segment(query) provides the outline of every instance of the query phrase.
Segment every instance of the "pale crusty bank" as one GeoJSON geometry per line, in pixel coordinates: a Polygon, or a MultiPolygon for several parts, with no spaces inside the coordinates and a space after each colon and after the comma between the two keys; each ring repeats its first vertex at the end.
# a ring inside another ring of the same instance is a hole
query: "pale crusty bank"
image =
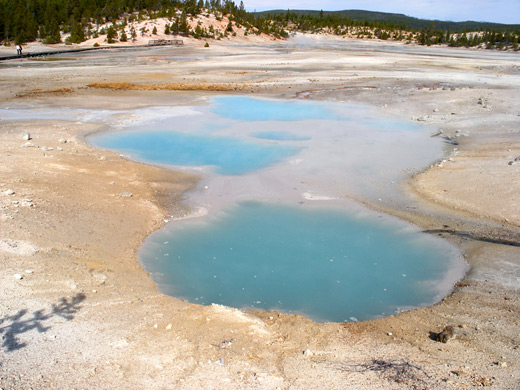
{"type": "Polygon", "coordinates": [[[445,238],[459,247],[470,267],[466,276],[441,303],[371,322],[316,324],[302,317],[271,312],[246,312],[222,306],[198,306],[158,293],[155,285],[139,265],[136,253],[144,239],[168,218],[189,213],[182,201],[199,180],[196,176],[129,161],[114,153],[97,150],[85,143],[84,134],[104,129],[102,125],[51,119],[0,120],[0,389],[454,389],[477,388],[518,389],[520,378],[520,237],[520,136],[520,70],[518,53],[412,47],[401,44],[300,37],[299,46],[278,43],[249,45],[189,45],[183,48],[107,51],[34,60],[24,59],[0,63],[0,109],[36,106],[123,109],[161,105],[197,104],[209,94],[237,93],[272,97],[328,100],[371,105],[403,119],[430,124],[446,142],[446,159],[404,183],[408,207],[359,199],[369,207],[398,216],[445,238]],[[436,340],[436,335],[448,326],[445,343],[436,340]]]}

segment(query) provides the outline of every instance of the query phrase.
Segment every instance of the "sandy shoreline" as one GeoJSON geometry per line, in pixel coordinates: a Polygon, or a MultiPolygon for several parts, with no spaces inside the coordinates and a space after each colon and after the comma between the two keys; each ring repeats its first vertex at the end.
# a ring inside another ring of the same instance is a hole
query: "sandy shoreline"
{"type": "Polygon", "coordinates": [[[443,236],[460,248],[472,269],[451,295],[437,305],[370,322],[342,324],[315,324],[303,318],[268,312],[246,313],[218,306],[201,307],[158,294],[155,286],[137,262],[136,253],[142,241],[171,215],[186,212],[180,200],[199,178],[129,161],[113,153],[92,149],[81,137],[100,126],[84,123],[30,119],[19,121],[1,120],[0,264],[2,268],[0,300],[0,387],[5,389],[82,388],[227,388],[231,389],[394,388],[470,388],[484,386],[513,390],[520,380],[520,338],[518,334],[520,259],[518,246],[489,243],[494,237],[519,244],[519,164],[507,164],[520,155],[519,118],[520,71],[511,54],[430,48],[396,50],[396,44],[368,43],[339,48],[213,45],[208,49],[194,47],[129,53],[100,53],[47,63],[19,60],[2,65],[0,101],[2,106],[41,104],[54,107],[129,109],[161,105],[198,104],[208,92],[144,91],[114,91],[85,87],[91,82],[180,83],[228,83],[242,86],[240,92],[262,96],[295,97],[379,106],[383,113],[428,124],[443,130],[442,136],[450,138],[447,161],[415,176],[409,183],[409,206],[381,203],[367,205],[399,217],[443,236]],[[430,332],[437,332],[452,324],[459,335],[445,345],[430,339],[430,332]],[[23,140],[24,133],[31,133],[32,140],[23,140]]]}

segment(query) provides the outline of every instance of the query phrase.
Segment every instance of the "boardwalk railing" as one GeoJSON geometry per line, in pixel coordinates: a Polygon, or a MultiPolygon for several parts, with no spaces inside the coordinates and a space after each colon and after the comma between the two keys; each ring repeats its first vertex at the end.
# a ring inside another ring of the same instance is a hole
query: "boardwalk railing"
{"type": "Polygon", "coordinates": [[[148,43],[148,45],[155,45],[153,46],[162,45],[170,45],[181,46],[183,45],[183,41],[178,39],[173,39],[169,40],[165,39],[158,39],[156,40],[150,40],[148,43]]]}

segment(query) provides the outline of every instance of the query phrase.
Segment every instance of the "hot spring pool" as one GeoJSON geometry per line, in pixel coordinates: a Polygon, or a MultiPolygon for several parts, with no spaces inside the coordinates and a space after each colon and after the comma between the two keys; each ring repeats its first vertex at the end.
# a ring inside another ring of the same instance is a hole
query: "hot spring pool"
{"type": "Polygon", "coordinates": [[[246,97],[212,98],[210,105],[193,107],[169,116],[165,110],[156,118],[111,132],[97,134],[89,139],[94,145],[128,154],[138,160],[169,165],[203,173],[202,187],[190,194],[192,206],[201,206],[210,212],[205,217],[174,221],[148,238],[140,252],[141,262],[164,293],[202,304],[217,303],[239,308],[275,309],[283,312],[303,314],[317,321],[341,321],[364,320],[392,314],[405,309],[430,304],[443,297],[464,273],[464,263],[455,249],[444,241],[421,233],[410,225],[375,213],[355,211],[337,205],[346,196],[357,194],[371,198],[399,199],[397,183],[412,171],[423,168],[442,155],[442,144],[430,137],[427,129],[391,118],[379,118],[366,108],[339,104],[257,99],[246,97]]]}
{"type": "Polygon", "coordinates": [[[238,203],[210,217],[171,224],[165,229],[155,233],[147,240],[140,253],[143,264],[164,293],[205,305],[214,303],[241,308],[275,309],[287,313],[299,313],[318,321],[341,321],[364,320],[392,314],[405,309],[433,303],[446,292],[447,284],[454,282],[448,274],[457,264],[457,252],[445,242],[423,234],[403,223],[387,218],[348,211],[341,208],[296,206],[284,204],[248,201],[238,203]]]}

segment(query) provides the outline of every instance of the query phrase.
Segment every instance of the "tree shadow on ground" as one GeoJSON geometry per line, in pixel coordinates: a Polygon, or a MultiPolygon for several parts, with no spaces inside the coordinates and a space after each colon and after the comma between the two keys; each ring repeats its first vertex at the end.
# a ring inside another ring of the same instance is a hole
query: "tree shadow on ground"
{"type": "Polygon", "coordinates": [[[61,298],[58,304],[52,304],[52,309],[48,312],[45,310],[38,310],[29,315],[27,309],[22,309],[12,316],[0,317],[0,334],[2,334],[2,347],[8,352],[18,350],[25,347],[27,343],[20,340],[18,335],[34,330],[40,333],[46,333],[52,326],[46,326],[46,322],[55,317],[60,317],[68,321],[72,320],[76,312],[81,308],[80,304],[86,299],[86,295],[80,293],[68,298],[61,298]]]}

